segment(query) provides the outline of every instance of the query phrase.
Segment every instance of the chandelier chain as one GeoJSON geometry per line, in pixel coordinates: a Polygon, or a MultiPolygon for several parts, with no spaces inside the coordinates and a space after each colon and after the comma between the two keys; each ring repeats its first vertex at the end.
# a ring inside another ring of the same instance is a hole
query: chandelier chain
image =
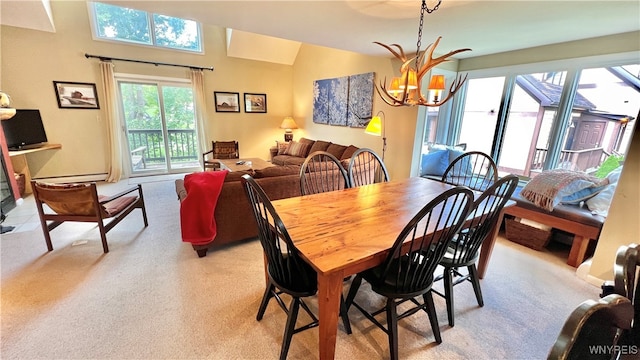
{"type": "Polygon", "coordinates": [[[426,0],[422,0],[420,15],[420,19],[419,24],[417,40],[416,59],[416,69],[418,68],[419,64],[418,58],[420,53],[422,33],[424,21],[424,15],[425,11],[430,14],[437,10],[441,4],[441,0],[439,0],[435,6],[431,9],[426,5],[426,0]]]}

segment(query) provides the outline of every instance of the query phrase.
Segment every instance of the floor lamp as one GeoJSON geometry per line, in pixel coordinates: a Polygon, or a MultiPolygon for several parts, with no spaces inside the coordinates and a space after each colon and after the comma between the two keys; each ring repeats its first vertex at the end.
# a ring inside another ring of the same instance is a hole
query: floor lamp
{"type": "Polygon", "coordinates": [[[386,127],[385,120],[385,116],[383,111],[378,111],[377,116],[372,117],[365,129],[365,133],[376,136],[382,136],[383,143],[382,154],[382,160],[384,160],[385,153],[387,144],[386,141],[385,129],[386,127]]]}

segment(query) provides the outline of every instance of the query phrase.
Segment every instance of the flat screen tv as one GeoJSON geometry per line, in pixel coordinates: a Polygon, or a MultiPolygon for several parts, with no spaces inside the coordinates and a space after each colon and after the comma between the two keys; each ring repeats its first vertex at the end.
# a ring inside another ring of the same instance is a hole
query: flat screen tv
{"type": "Polygon", "coordinates": [[[1,121],[8,148],[11,150],[18,150],[23,149],[36,148],[42,145],[48,141],[39,110],[35,109],[17,109],[15,114],[11,119],[1,121]]]}

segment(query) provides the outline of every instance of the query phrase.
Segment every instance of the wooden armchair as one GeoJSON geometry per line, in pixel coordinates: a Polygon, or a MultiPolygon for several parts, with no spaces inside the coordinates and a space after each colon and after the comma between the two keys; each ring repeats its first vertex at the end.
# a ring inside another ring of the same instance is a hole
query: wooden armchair
{"type": "Polygon", "coordinates": [[[220,168],[220,163],[216,159],[239,159],[239,145],[237,141],[212,141],[212,150],[206,152],[202,154],[203,158],[203,166],[205,171],[210,168],[210,169],[217,170],[220,168]],[[211,158],[207,157],[211,154],[211,158]]]}
{"type": "Polygon", "coordinates": [[[140,184],[112,196],[97,195],[96,183],[70,184],[56,184],[38,183],[32,179],[31,184],[48,250],[52,252],[53,248],[49,232],[66,221],[85,222],[96,222],[100,232],[104,253],[109,253],[106,237],[106,233],[122,220],[136,208],[141,208],[145,227],[149,226],[144,203],[142,188],[140,184]],[[47,204],[48,210],[42,205],[47,204]],[[103,221],[112,218],[110,222],[103,221]]]}

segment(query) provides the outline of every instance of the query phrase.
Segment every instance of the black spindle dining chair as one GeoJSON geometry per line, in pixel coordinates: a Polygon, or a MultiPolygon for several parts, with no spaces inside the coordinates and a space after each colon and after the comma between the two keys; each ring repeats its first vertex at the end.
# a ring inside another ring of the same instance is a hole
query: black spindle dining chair
{"type": "Polygon", "coordinates": [[[433,290],[437,294],[443,296],[446,301],[449,326],[454,326],[454,304],[453,287],[468,280],[472,283],[478,305],[482,307],[484,304],[476,264],[482,243],[492,234],[495,226],[500,226],[499,221],[501,211],[513,193],[518,183],[518,177],[514,175],[509,175],[500,179],[483,192],[474,202],[470,217],[472,220],[465,224],[460,232],[451,243],[439,264],[444,268],[442,275],[438,275],[434,281],[444,280],[444,294],[433,290]],[[458,270],[462,267],[467,267],[467,274],[463,274],[458,270]],[[453,280],[456,275],[455,283],[453,280]]]}
{"type": "Polygon", "coordinates": [[[372,150],[367,148],[360,148],[351,156],[348,168],[348,173],[351,187],[355,187],[370,184],[389,181],[389,175],[385,165],[379,155],[372,150]]]}
{"type": "Polygon", "coordinates": [[[344,189],[350,187],[348,176],[346,171],[339,160],[333,155],[324,151],[317,151],[307,156],[301,167],[300,174],[300,185],[302,195],[307,195],[344,189]]]}
{"type": "Polygon", "coordinates": [[[448,166],[442,176],[442,181],[450,184],[457,185],[467,186],[475,190],[483,191],[499,179],[498,174],[497,166],[492,158],[488,155],[479,151],[472,151],[464,153],[453,160],[448,166]]]}
{"type": "MultiPolygon", "coordinates": [[[[317,293],[317,274],[313,268],[303,260],[293,243],[285,226],[268,197],[258,183],[249,175],[244,175],[241,180],[258,225],[258,236],[267,260],[268,283],[261,302],[256,319],[260,321],[263,317],[270,299],[275,298],[278,304],[288,315],[281,348],[280,359],[286,359],[292,337],[296,333],[318,326],[318,319],[302,299],[313,296],[317,293]],[[296,328],[296,321],[300,307],[308,313],[312,321],[306,325],[296,328]],[[292,299],[288,309],[280,295],[288,294],[292,299]]],[[[343,300],[341,301],[341,315],[347,334],[352,333],[343,300]]]]}
{"type": "Polygon", "coordinates": [[[346,301],[347,310],[352,304],[366,317],[388,334],[391,359],[398,359],[398,320],[422,310],[428,314],[433,333],[437,343],[442,342],[431,290],[435,269],[447,250],[450,242],[457,233],[468,215],[473,203],[473,192],[465,187],[455,187],[444,192],[427,204],[411,219],[398,236],[384,261],[381,265],[357,274],[352,283],[346,301]],[[373,291],[387,298],[385,308],[370,312],[353,300],[361,284],[363,278],[370,284],[373,291]],[[397,313],[397,306],[410,300],[415,306],[401,314],[397,313]],[[374,316],[386,311],[387,324],[385,328],[374,316]],[[417,296],[422,296],[423,302],[416,300],[417,296]]]}

